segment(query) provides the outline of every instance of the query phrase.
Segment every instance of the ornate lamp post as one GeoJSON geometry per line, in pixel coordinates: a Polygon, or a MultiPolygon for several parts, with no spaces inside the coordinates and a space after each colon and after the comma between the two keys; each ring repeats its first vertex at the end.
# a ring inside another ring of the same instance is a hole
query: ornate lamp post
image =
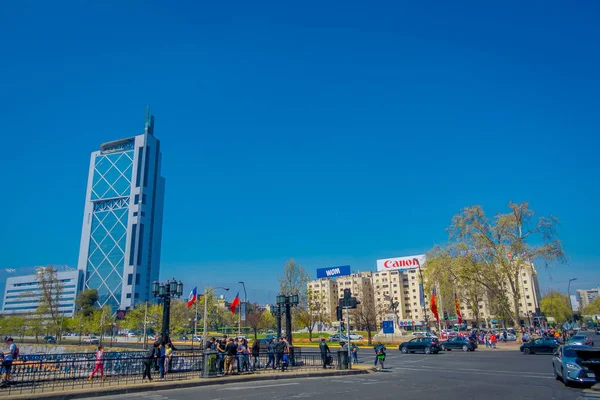
{"type": "Polygon", "coordinates": [[[283,308],[278,305],[270,305],[270,310],[271,314],[275,316],[277,324],[277,338],[281,337],[281,317],[283,312],[283,308]]]}
{"type": "Polygon", "coordinates": [[[170,304],[171,298],[181,297],[183,294],[183,284],[181,281],[177,282],[174,278],[162,284],[155,280],[152,284],[152,293],[154,297],[163,299],[163,319],[161,337],[162,341],[169,342],[170,309],[170,304]]]}
{"type": "MultiPolygon", "coordinates": [[[[291,311],[291,307],[299,305],[299,298],[298,294],[288,295],[283,295],[279,294],[281,295],[277,295],[276,300],[280,313],[285,312],[286,320],[286,339],[291,346],[292,340],[292,330],[291,311]]],[[[280,335],[280,328],[278,333],[280,335]]]]}

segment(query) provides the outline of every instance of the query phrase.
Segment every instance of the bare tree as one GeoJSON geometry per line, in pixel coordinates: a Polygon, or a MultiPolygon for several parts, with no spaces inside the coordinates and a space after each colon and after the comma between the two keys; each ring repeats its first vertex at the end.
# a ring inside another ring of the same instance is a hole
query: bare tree
{"type": "Polygon", "coordinates": [[[360,300],[361,304],[358,305],[356,309],[352,310],[352,319],[359,329],[367,331],[368,344],[372,344],[372,332],[377,331],[378,327],[377,323],[377,319],[379,312],[376,305],[374,291],[372,284],[369,282],[365,282],[362,287],[358,296],[357,296],[360,300]]]}
{"type": "Polygon", "coordinates": [[[36,311],[39,316],[48,322],[48,330],[56,334],[59,339],[62,335],[63,318],[65,318],[60,311],[60,302],[64,286],[57,277],[58,270],[52,266],[38,268],[36,272],[36,278],[40,292],[40,304],[36,311]]]}

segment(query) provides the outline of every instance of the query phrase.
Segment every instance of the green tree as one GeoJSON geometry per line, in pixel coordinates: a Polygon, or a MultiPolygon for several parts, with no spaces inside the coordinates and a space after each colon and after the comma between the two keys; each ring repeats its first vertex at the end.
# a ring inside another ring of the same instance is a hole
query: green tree
{"type": "Polygon", "coordinates": [[[582,315],[595,315],[600,314],[600,296],[598,296],[589,304],[582,309],[582,315]]]}
{"type": "Polygon", "coordinates": [[[270,310],[266,310],[262,312],[260,322],[260,329],[272,329],[276,328],[276,320],[275,316],[271,314],[270,310]]]}
{"type": "Polygon", "coordinates": [[[97,289],[85,289],[79,293],[76,299],[76,309],[84,315],[82,316],[88,317],[92,314],[99,298],[97,289]]]}
{"type": "Polygon", "coordinates": [[[553,317],[558,324],[569,320],[572,314],[568,296],[556,291],[551,291],[542,297],[540,304],[541,311],[548,317],[553,317]]]}
{"type": "Polygon", "coordinates": [[[561,243],[557,238],[556,227],[559,221],[554,217],[537,217],[527,203],[518,204],[510,202],[508,206],[511,212],[496,215],[493,219],[488,218],[481,206],[466,207],[458,214],[453,217],[452,224],[448,229],[450,241],[447,252],[452,256],[463,258],[460,272],[469,276],[473,283],[484,289],[488,295],[498,298],[506,296],[513,301],[509,308],[503,311],[516,327],[520,319],[521,283],[521,273],[531,270],[533,261],[538,260],[544,262],[561,261],[565,259],[561,243]]]}

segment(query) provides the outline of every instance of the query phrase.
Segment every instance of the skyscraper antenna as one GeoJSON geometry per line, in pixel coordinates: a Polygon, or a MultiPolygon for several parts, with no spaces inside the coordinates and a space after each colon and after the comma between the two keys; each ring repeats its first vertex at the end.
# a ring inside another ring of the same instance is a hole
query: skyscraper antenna
{"type": "Polygon", "coordinates": [[[154,123],[154,118],[150,113],[150,107],[148,106],[146,107],[145,116],[145,124],[144,133],[147,134],[153,135],[154,123]]]}

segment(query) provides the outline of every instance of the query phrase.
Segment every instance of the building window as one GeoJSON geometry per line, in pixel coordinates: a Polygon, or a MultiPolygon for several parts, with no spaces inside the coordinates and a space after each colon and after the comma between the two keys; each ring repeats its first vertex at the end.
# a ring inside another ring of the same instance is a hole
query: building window
{"type": "Polygon", "coordinates": [[[530,308],[532,305],[532,303],[527,303],[527,304],[530,308]]]}
{"type": "Polygon", "coordinates": [[[139,194],[135,194],[134,199],[134,204],[138,204],[139,202],[139,194]]]}
{"type": "Polygon", "coordinates": [[[527,284],[527,280],[524,280],[523,283],[526,284],[527,284]]]}
{"type": "Polygon", "coordinates": [[[148,179],[148,175],[150,159],[150,146],[147,146],[146,149],[146,154],[144,166],[144,175],[143,180],[144,178],[143,186],[146,187],[147,187],[148,179]]]}
{"type": "Polygon", "coordinates": [[[139,293],[135,293],[134,298],[137,298],[135,299],[139,298],[139,293]]]}
{"type": "Polygon", "coordinates": [[[139,285],[140,283],[140,275],[138,272],[136,275],[136,285],[139,285]]]}
{"type": "Polygon", "coordinates": [[[413,299],[416,299],[416,296],[413,296],[413,299]]]}
{"type": "Polygon", "coordinates": [[[128,274],[127,281],[127,285],[132,285],[133,278],[133,274],[129,273],[131,274],[128,274]]]}
{"type": "Polygon", "coordinates": [[[137,161],[136,181],[136,187],[139,187],[140,185],[141,178],[142,164],[143,146],[138,148],[137,161]]]}
{"type": "Polygon", "coordinates": [[[530,299],[530,296],[528,295],[527,294],[526,299],[530,299]]]}
{"type": "Polygon", "coordinates": [[[411,290],[413,291],[414,294],[416,291],[416,289],[411,290]]]}
{"type": "Polygon", "coordinates": [[[130,299],[131,297],[131,293],[127,293],[126,295],[127,296],[125,297],[130,299]]]}

